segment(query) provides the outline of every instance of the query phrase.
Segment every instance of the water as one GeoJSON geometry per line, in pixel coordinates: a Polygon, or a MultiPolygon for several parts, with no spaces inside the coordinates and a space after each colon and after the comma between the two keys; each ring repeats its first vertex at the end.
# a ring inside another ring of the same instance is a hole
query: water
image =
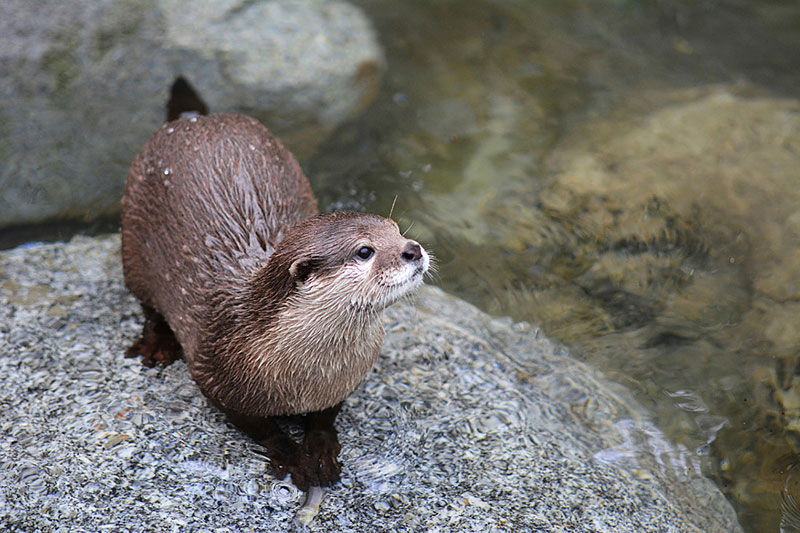
{"type": "Polygon", "coordinates": [[[800,345],[795,329],[800,268],[796,252],[800,230],[800,170],[800,108],[794,101],[800,81],[800,4],[789,2],[572,1],[568,2],[394,2],[357,1],[375,23],[388,57],[389,71],[377,103],[336,135],[306,167],[323,207],[364,209],[387,215],[396,196],[395,219],[438,254],[442,286],[491,312],[533,322],[637,394],[655,413],[655,421],[684,451],[678,462],[699,466],[723,488],[748,530],[766,531],[797,522],[796,487],[792,479],[798,445],[795,418],[800,412],[794,368],[800,345]]]}

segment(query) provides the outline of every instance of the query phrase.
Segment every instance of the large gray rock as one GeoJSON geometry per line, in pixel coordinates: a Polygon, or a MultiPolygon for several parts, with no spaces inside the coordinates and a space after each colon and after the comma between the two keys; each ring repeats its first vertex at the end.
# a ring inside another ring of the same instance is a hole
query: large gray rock
{"type": "MultiPolygon", "coordinates": [[[[424,288],[415,307],[403,302],[387,312],[385,345],[377,366],[349,400],[338,421],[342,441],[343,481],[328,491],[311,529],[326,531],[412,530],[419,531],[739,531],[735,515],[719,491],[702,476],[692,454],[670,443],[649,421],[647,413],[626,392],[558,349],[529,326],[491,318],[473,307],[434,288],[424,288]]],[[[140,329],[138,306],[122,285],[118,236],[6,251],[0,254],[0,507],[0,528],[16,530],[166,530],[272,531],[289,526],[302,498],[289,483],[270,478],[253,444],[226,423],[223,416],[203,399],[181,361],[165,369],[147,369],[121,355],[140,329]]]]}
{"type": "Polygon", "coordinates": [[[179,73],[194,83],[214,112],[245,112],[260,119],[300,157],[309,154],[340,122],[366,105],[375,94],[385,62],[370,24],[358,9],[341,0],[284,0],[260,2],[222,0],[198,2],[187,0],[66,0],[45,1],[7,0],[0,4],[0,227],[58,218],[91,218],[116,212],[128,163],[163,120],[168,87],[179,73]]]}

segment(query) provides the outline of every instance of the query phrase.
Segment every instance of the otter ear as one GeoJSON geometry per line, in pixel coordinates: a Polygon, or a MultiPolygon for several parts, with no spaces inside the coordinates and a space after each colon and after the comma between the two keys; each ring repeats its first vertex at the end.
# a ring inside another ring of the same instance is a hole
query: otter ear
{"type": "Polygon", "coordinates": [[[301,257],[297,259],[290,265],[289,270],[290,275],[294,278],[295,282],[299,284],[304,283],[308,278],[319,266],[319,261],[317,258],[305,256],[307,257],[301,257]]]}

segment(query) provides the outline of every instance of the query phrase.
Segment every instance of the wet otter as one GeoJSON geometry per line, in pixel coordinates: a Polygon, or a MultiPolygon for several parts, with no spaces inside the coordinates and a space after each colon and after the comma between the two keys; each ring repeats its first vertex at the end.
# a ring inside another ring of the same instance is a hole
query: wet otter
{"type": "Polygon", "coordinates": [[[339,479],[338,444],[334,421],[345,397],[352,392],[376,359],[383,339],[382,310],[420,285],[429,265],[429,256],[419,244],[402,236],[394,222],[379,216],[347,212],[320,215],[309,184],[293,156],[255,119],[239,115],[187,115],[179,101],[202,102],[181,79],[174,85],[168,109],[172,116],[189,116],[169,122],[156,132],[135,159],[127,177],[122,206],[122,259],[126,284],[142,304],[146,320],[141,338],[128,349],[128,356],[142,355],[145,365],[170,364],[183,353],[192,376],[204,394],[236,424],[265,447],[274,473],[282,478],[288,472],[299,489],[327,485],[339,479]],[[302,446],[282,432],[275,422],[274,416],[306,414],[306,431],[302,446]]]}

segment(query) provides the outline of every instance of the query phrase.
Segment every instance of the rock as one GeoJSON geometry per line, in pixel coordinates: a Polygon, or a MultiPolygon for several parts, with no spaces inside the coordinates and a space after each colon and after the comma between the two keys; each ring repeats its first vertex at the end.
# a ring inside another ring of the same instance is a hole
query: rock
{"type": "MultiPolygon", "coordinates": [[[[740,531],[734,513],[719,491],[700,473],[695,455],[667,440],[629,393],[549,342],[530,325],[492,318],[436,288],[424,288],[415,307],[401,302],[386,313],[387,338],[378,363],[347,403],[338,421],[344,467],[342,483],[328,490],[312,529],[324,531],[413,530],[740,531]]],[[[182,529],[278,530],[288,527],[302,498],[290,484],[270,478],[254,444],[231,427],[195,388],[182,361],[163,369],[148,369],[123,356],[124,348],[137,336],[141,322],[137,304],[122,284],[118,235],[96,239],[78,238],[67,244],[37,245],[0,253],[0,406],[0,525],[5,529],[182,529]]]]}
{"type": "Polygon", "coordinates": [[[343,1],[292,0],[261,2],[219,0],[199,3],[186,0],[80,0],[37,2],[10,0],[0,4],[0,132],[0,227],[58,219],[77,218],[88,219],[117,212],[127,167],[142,145],[163,121],[168,88],[177,75],[183,74],[194,84],[214,112],[245,112],[264,122],[300,157],[307,155],[341,122],[364,107],[374,97],[385,62],[371,26],[360,10],[343,1]]]}

